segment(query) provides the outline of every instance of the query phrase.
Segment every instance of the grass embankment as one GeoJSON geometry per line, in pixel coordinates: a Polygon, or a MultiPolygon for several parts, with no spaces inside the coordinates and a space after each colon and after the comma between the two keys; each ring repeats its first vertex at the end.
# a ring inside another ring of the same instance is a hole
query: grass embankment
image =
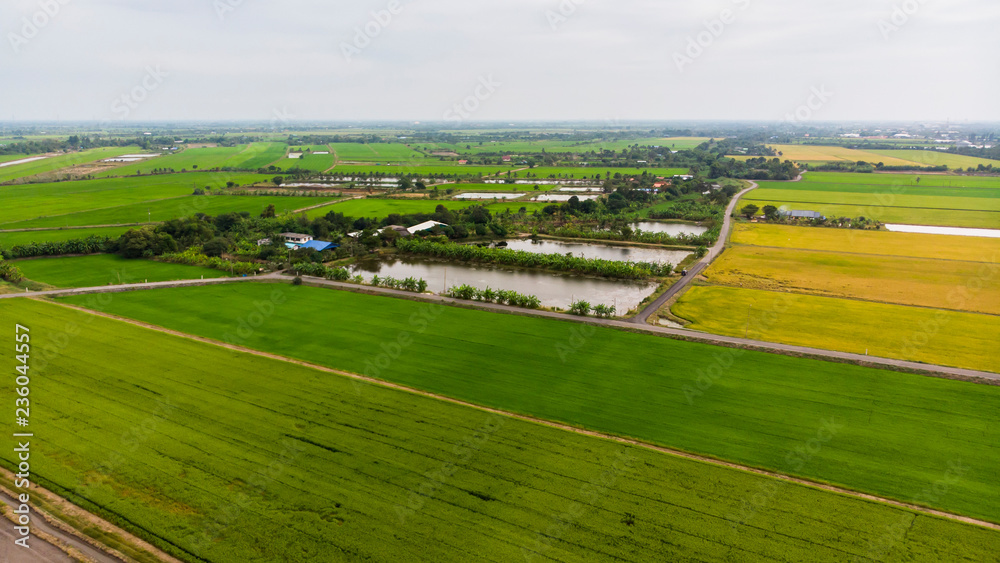
{"type": "Polygon", "coordinates": [[[140,259],[129,260],[115,254],[102,254],[98,255],[32,259],[13,262],[22,272],[27,279],[59,288],[73,288],[138,283],[225,277],[226,273],[214,269],[140,259]]]}
{"type": "MultiPolygon", "coordinates": [[[[414,328],[427,304],[316,288],[287,289],[287,300],[256,330],[241,330],[239,322],[269,300],[275,285],[242,284],[233,286],[157,290],[116,295],[105,311],[220,340],[235,340],[251,347],[376,377],[481,404],[565,422],[906,500],[939,482],[955,459],[972,469],[933,503],[940,508],[1000,522],[1000,506],[992,500],[1000,479],[1000,427],[994,423],[1000,388],[756,352],[745,352],[600,328],[587,338],[576,323],[498,314],[446,307],[421,333],[414,328]],[[824,420],[837,420],[844,428],[807,463],[790,465],[789,455],[815,437],[824,420]],[[382,362],[379,356],[405,331],[408,343],[394,361],[382,362]]],[[[65,301],[86,305],[86,296],[65,301]]]]}
{"type": "Polygon", "coordinates": [[[834,298],[788,294],[728,287],[696,286],[687,291],[671,309],[674,314],[693,323],[686,328],[737,337],[748,335],[752,339],[941,365],[996,372],[1000,373],[1000,356],[995,353],[1000,337],[1000,317],[834,298]]]}
{"type": "MultiPolygon", "coordinates": [[[[35,406],[32,470],[41,484],[131,530],[187,561],[491,560],[632,561],[699,559],[842,561],[846,558],[890,558],[902,561],[987,560],[997,552],[1000,533],[754,475],[497,416],[450,403],[365,384],[292,364],[238,353],[39,302],[20,300],[0,303],[4,316],[30,324],[37,350],[56,345],[61,352],[33,370],[32,395],[35,406]],[[64,340],[67,325],[83,329],[64,340]]],[[[435,314],[428,306],[381,299],[403,317],[386,335],[401,327],[416,339],[398,370],[429,367],[408,365],[459,311],[448,309],[423,332],[397,306],[435,314]]],[[[272,304],[272,292],[282,292],[271,323],[320,296],[342,294],[272,285],[251,296],[272,304]]],[[[835,464],[837,442],[857,431],[847,422],[809,465],[835,464]]],[[[820,413],[812,413],[796,443],[818,436],[820,413]]],[[[973,479],[994,467],[975,457],[962,460],[973,479]]],[[[278,343],[292,342],[267,326],[257,331],[263,339],[278,343]]],[[[225,303],[229,311],[254,310],[249,303],[225,303]]],[[[352,333],[367,332],[367,325],[339,325],[352,333]]],[[[4,348],[0,358],[10,366],[14,351],[4,348]]],[[[15,455],[5,450],[0,457],[9,468],[15,455]]],[[[911,456],[928,455],[925,447],[909,450],[911,456]]],[[[907,483],[917,492],[929,484],[907,483]]],[[[0,395],[13,401],[9,386],[0,395]]],[[[363,361],[360,349],[349,354],[363,361]]]]}

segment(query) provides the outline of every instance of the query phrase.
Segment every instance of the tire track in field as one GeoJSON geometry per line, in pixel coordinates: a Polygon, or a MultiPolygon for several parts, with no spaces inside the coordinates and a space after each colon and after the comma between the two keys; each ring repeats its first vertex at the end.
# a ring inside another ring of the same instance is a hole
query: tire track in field
{"type": "Polygon", "coordinates": [[[451,403],[485,412],[583,435],[646,449],[677,457],[757,475],[872,502],[880,503],[915,512],[994,530],[1000,532],[1000,524],[904,502],[763,469],[752,467],[649,443],[634,439],[586,429],[544,419],[480,405],[402,385],[275,354],[231,344],[170,329],[149,323],[71,305],[45,301],[65,308],[121,322],[149,330],[256,356],[293,364],[323,372],[338,375],[378,386],[451,403]]]}

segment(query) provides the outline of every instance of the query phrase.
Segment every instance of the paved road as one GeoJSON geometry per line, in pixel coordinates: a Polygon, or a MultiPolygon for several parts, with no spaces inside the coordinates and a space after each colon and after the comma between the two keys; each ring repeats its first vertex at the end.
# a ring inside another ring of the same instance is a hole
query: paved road
{"type": "Polygon", "coordinates": [[[732,225],[732,215],[741,198],[747,193],[757,188],[758,184],[750,182],[751,186],[734,196],[725,211],[724,222],[717,243],[710,248],[708,253],[692,267],[688,269],[688,274],[678,281],[662,295],[629,321],[639,325],[646,325],[650,316],[661,309],[668,301],[684,289],[722,253],[725,248],[732,225]]]}
{"type": "MultiPolygon", "coordinates": [[[[4,563],[71,563],[75,560],[58,548],[36,536],[35,533],[40,532],[47,534],[74,548],[94,561],[101,563],[123,563],[123,560],[100,551],[81,539],[50,524],[36,512],[32,516],[32,535],[29,540],[30,549],[25,549],[14,545],[14,540],[19,537],[13,529],[14,524],[6,519],[0,519],[0,560],[4,563]]],[[[16,507],[15,499],[0,491],[0,502],[16,507]]]]}

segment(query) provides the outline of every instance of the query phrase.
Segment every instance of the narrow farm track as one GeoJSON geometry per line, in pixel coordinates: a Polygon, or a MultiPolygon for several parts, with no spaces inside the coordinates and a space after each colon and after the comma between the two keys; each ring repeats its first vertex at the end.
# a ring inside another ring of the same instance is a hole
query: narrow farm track
{"type": "Polygon", "coordinates": [[[294,210],[293,213],[299,213],[326,206],[338,204],[357,199],[361,199],[366,196],[353,196],[348,198],[344,198],[336,201],[329,201],[315,205],[300,209],[294,210]]]}
{"type": "MultiPolygon", "coordinates": [[[[97,548],[93,544],[94,540],[83,539],[77,531],[69,532],[65,524],[55,525],[47,515],[40,517],[41,513],[32,507],[34,512],[31,525],[32,531],[29,541],[30,549],[14,547],[15,532],[12,528],[13,524],[3,526],[0,530],[0,539],[4,544],[0,549],[0,559],[5,563],[38,563],[73,562],[78,560],[68,554],[66,550],[70,549],[96,563],[123,563],[130,560],[120,554],[113,555],[97,548]],[[38,542],[45,542],[41,546],[38,542]]],[[[4,504],[16,509],[19,504],[8,491],[4,490],[0,492],[0,504],[4,504]]]]}
{"type": "Polygon", "coordinates": [[[738,464],[619,436],[608,434],[497,409],[487,407],[410,387],[279,355],[230,344],[165,328],[152,324],[62,303],[57,304],[62,307],[118,321],[149,330],[256,356],[290,363],[323,372],[338,375],[360,381],[486,412],[582,435],[639,447],[677,457],[741,471],[844,495],[872,502],[876,502],[985,528],[1000,531],[1000,524],[923,507],[887,498],[859,492],[844,488],[785,475],[771,471],[738,464]]]}

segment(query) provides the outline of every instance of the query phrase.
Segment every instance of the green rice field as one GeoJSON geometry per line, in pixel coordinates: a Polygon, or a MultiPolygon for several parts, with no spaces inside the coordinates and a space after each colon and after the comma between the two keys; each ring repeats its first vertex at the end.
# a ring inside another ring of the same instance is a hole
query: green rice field
{"type": "Polygon", "coordinates": [[[283,143],[273,142],[255,142],[246,147],[246,149],[224,161],[221,166],[251,170],[255,170],[261,168],[265,168],[284,157],[287,149],[287,145],[283,143]]]}
{"type": "MultiPolygon", "coordinates": [[[[37,356],[31,394],[38,412],[56,414],[33,418],[32,470],[40,484],[130,530],[185,561],[401,561],[415,558],[438,561],[601,561],[758,560],[843,561],[845,557],[899,561],[985,561],[1000,547],[998,532],[737,471],[498,416],[441,401],[369,385],[287,363],[243,354],[34,301],[0,301],[3,316],[29,322],[36,350],[54,347],[63,353],[37,356]]],[[[280,296],[298,297],[291,289],[265,285],[265,304],[277,296],[276,317],[286,315],[280,296]]],[[[848,425],[810,463],[817,466],[829,463],[836,443],[848,425]]],[[[3,451],[0,460],[11,469],[14,453],[3,451]]],[[[15,358],[6,347],[0,355],[8,366],[15,358]]],[[[12,402],[14,392],[6,386],[0,396],[12,402]]],[[[817,435],[812,423],[802,439],[817,435]]],[[[123,296],[110,295],[112,306],[123,296]]],[[[970,475],[978,475],[969,458],[970,475]]]]}
{"type": "Polygon", "coordinates": [[[57,228],[69,226],[90,226],[126,224],[166,221],[175,218],[189,216],[199,212],[214,216],[220,213],[237,212],[261,213],[270,204],[274,204],[278,213],[289,212],[320,204],[334,198],[290,196],[196,196],[188,195],[169,199],[162,199],[153,201],[40,218],[4,224],[4,229],[33,228],[57,228]]]}
{"type": "Polygon", "coordinates": [[[110,284],[114,285],[138,283],[225,277],[225,273],[214,269],[140,259],[126,259],[120,256],[111,254],[18,260],[15,264],[29,280],[60,288],[96,287],[110,284]]]}
{"type": "Polygon", "coordinates": [[[290,149],[291,152],[299,152],[299,149],[309,148],[311,152],[303,155],[299,158],[284,158],[275,164],[284,171],[292,168],[299,168],[316,172],[323,172],[333,167],[335,163],[335,156],[330,150],[330,148],[324,145],[314,145],[310,146],[295,146],[290,149]],[[311,154],[314,152],[330,152],[330,154],[311,154]]]}
{"type": "MultiPolygon", "coordinates": [[[[257,284],[241,284],[216,287],[186,288],[119,294],[100,310],[187,332],[404,384],[480,404],[612,433],[904,500],[913,499],[942,479],[956,459],[971,470],[930,504],[942,509],[1000,522],[1000,505],[992,500],[1000,478],[1000,426],[993,424],[1000,388],[759,352],[739,351],[604,328],[581,333],[581,324],[447,307],[422,320],[429,304],[323,289],[257,284]],[[823,426],[825,421],[837,421],[840,431],[809,463],[789,467],[788,454],[805,445],[823,426]],[[242,319],[270,300],[276,288],[285,298],[258,330],[238,331],[242,319]],[[400,333],[407,342],[387,362],[379,357],[400,333]],[[629,369],[622,368],[622,358],[629,358],[629,369]]],[[[233,368],[246,392],[246,370],[233,368]]],[[[87,305],[87,296],[66,298],[65,302],[87,305]]],[[[199,355],[200,366],[213,363],[199,355]]]]}
{"type": "Polygon", "coordinates": [[[422,153],[414,150],[404,144],[396,143],[331,143],[331,148],[335,151],[337,161],[358,162],[405,162],[420,161],[428,158],[422,153]]]}
{"type": "Polygon", "coordinates": [[[0,232],[0,248],[6,248],[33,243],[58,242],[87,238],[91,236],[98,236],[116,238],[127,231],[129,227],[108,227],[104,228],[60,229],[34,231],[0,232]]]}
{"type": "Polygon", "coordinates": [[[221,147],[189,148],[179,151],[164,151],[161,156],[134,163],[96,174],[95,177],[116,177],[137,175],[141,172],[149,174],[154,169],[171,169],[179,173],[184,171],[207,170],[223,166],[226,161],[239,155],[248,149],[248,145],[239,145],[234,147],[221,147]]]}

